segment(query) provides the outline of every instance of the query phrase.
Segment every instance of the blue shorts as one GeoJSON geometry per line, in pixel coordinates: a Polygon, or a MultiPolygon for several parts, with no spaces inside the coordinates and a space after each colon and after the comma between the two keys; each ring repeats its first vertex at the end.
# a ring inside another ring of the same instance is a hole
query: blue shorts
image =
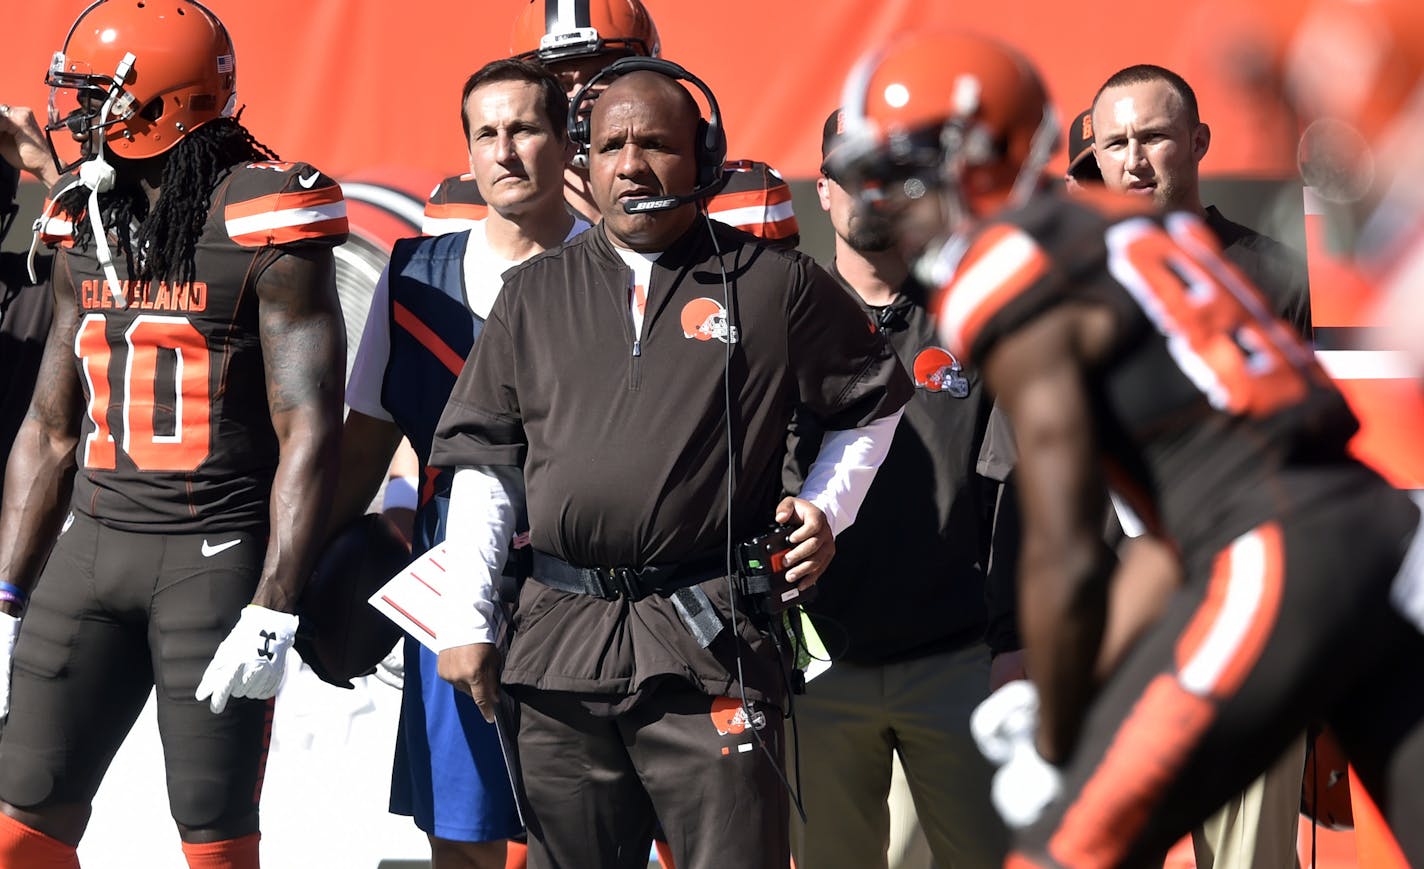
{"type": "Polygon", "coordinates": [[[390,812],[413,817],[417,828],[440,839],[471,842],[504,840],[523,833],[495,726],[486,722],[473,700],[437,676],[437,656],[408,636],[404,642],[404,686],[393,769],[390,812]]]}

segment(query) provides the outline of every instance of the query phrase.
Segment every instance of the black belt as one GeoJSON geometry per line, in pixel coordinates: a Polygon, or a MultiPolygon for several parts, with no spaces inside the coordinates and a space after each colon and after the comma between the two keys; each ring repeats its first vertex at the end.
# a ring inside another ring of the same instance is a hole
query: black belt
{"type": "Polygon", "coordinates": [[[589,595],[606,600],[624,598],[634,602],[657,592],[668,592],[698,584],[707,580],[727,575],[726,556],[720,552],[672,565],[651,565],[640,568],[585,568],[577,567],[554,556],[534,550],[531,577],[543,584],[561,591],[589,595]]]}

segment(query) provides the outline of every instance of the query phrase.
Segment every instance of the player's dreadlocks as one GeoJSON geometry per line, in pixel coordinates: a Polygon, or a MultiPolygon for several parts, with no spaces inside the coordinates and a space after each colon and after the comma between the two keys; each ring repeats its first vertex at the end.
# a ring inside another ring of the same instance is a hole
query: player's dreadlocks
{"type": "MultiPolygon", "coordinates": [[[[214,119],[188,134],[171,150],[163,170],[160,193],[150,215],[147,197],[138,186],[118,188],[100,196],[104,226],[117,235],[119,251],[125,256],[129,273],[135,280],[159,280],[174,285],[194,280],[196,246],[209,214],[210,193],[235,164],[251,161],[279,159],[268,147],[257,141],[240,122],[239,117],[214,119]]],[[[84,212],[89,191],[78,187],[62,196],[58,206],[65,213],[76,216],[84,212]]],[[[72,220],[75,243],[85,245],[93,235],[89,221],[72,220]]]]}

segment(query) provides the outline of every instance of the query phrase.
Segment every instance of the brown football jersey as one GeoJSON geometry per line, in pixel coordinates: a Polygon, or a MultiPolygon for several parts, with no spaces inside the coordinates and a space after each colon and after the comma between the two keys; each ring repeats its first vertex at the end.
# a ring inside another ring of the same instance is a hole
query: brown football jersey
{"type": "Polygon", "coordinates": [[[1152,527],[1205,552],[1224,535],[1255,525],[1280,505],[1269,503],[1263,482],[1290,462],[1306,457],[1340,458],[1357,424],[1340,396],[1291,327],[1273,317],[1265,297],[1222,254],[1215,236],[1198,216],[1180,211],[1158,216],[1109,193],[1068,198],[1047,193],[977,229],[936,302],[940,333],[954,352],[982,363],[999,340],[1060,305],[1086,304],[1106,307],[1114,313],[1115,333],[1107,358],[1097,361],[1087,381],[1108,480],[1152,527]]]}
{"type": "Polygon", "coordinates": [[[89,244],[74,244],[70,221],[63,215],[52,218],[44,230],[65,264],[81,314],[74,348],[85,397],[74,498],[75,506],[109,526],[127,530],[173,533],[258,527],[267,523],[269,492],[279,453],[268,407],[255,280],[284,251],[311,246],[332,247],[346,240],[347,218],[340,186],[306,163],[258,162],[239,165],[216,186],[196,251],[194,280],[183,283],[129,281],[122,256],[115,259],[121,286],[110,286],[89,244]]]}

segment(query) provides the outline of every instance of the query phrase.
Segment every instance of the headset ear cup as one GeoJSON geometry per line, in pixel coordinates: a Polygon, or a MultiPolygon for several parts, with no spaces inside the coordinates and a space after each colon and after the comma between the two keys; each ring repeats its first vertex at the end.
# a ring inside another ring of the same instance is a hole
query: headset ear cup
{"type": "Polygon", "coordinates": [[[705,119],[699,119],[697,124],[696,135],[697,188],[707,186],[713,180],[716,169],[715,156],[709,149],[708,145],[710,141],[710,127],[705,119]]]}
{"type": "Polygon", "coordinates": [[[700,166],[704,168],[706,176],[705,184],[709,185],[715,183],[722,177],[727,151],[727,142],[720,125],[720,116],[715,113],[710,121],[704,120],[701,128],[705,135],[703,152],[699,154],[700,166]]]}

